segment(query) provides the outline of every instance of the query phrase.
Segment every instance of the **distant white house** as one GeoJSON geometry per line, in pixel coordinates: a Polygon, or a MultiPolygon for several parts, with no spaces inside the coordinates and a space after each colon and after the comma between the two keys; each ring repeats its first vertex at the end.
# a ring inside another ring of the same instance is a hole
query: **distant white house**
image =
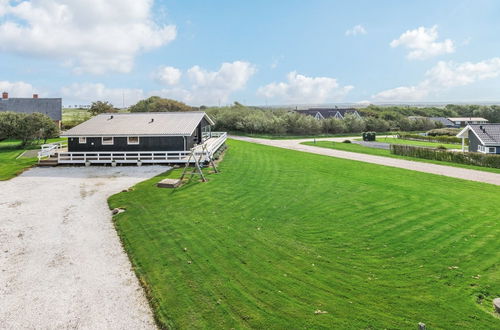
{"type": "Polygon", "coordinates": [[[469,124],[484,124],[488,123],[488,120],[484,118],[480,117],[448,117],[450,118],[446,118],[451,121],[456,125],[459,127],[464,127],[468,125],[469,124]]]}

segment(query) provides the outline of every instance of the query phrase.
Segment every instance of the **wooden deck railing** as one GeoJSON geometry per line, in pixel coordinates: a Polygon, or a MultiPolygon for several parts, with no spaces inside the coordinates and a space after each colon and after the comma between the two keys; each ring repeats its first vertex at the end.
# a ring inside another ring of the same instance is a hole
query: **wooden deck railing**
{"type": "MultiPolygon", "coordinates": [[[[187,163],[191,151],[149,151],[145,152],[58,152],[58,163],[63,164],[87,164],[85,163],[96,164],[123,163],[127,164],[146,163],[187,163]]],[[[209,156],[213,155],[225,142],[227,138],[227,133],[223,132],[211,132],[211,138],[205,141],[203,145],[199,145],[193,148],[196,157],[203,162],[207,161],[209,156]]]]}
{"type": "Polygon", "coordinates": [[[38,160],[39,162],[42,158],[49,157],[55,154],[62,149],[66,147],[66,144],[62,142],[55,142],[53,143],[47,144],[43,144],[41,147],[41,151],[38,152],[38,160]]]}

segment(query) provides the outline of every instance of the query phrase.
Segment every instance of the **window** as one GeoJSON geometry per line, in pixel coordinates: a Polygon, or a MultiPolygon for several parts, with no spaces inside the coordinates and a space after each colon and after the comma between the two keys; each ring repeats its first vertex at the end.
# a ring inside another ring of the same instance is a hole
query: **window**
{"type": "Polygon", "coordinates": [[[488,147],[488,153],[496,153],[496,147],[488,147]]]}
{"type": "Polygon", "coordinates": [[[484,147],[482,145],[478,145],[478,152],[484,152],[484,147]]]}
{"type": "Polygon", "coordinates": [[[78,140],[79,144],[86,144],[87,140],[86,142],[86,137],[79,137],[78,140]]]}
{"type": "Polygon", "coordinates": [[[113,145],[114,143],[114,138],[112,137],[102,137],[102,145],[113,145]]]}
{"type": "Polygon", "coordinates": [[[132,145],[138,145],[139,143],[139,137],[135,136],[137,137],[127,137],[127,144],[132,145]]]}

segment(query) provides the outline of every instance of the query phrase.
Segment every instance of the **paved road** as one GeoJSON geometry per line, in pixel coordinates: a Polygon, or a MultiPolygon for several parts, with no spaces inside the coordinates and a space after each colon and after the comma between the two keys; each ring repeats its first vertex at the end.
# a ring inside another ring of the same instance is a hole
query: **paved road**
{"type": "MultiPolygon", "coordinates": [[[[364,162],[394,167],[440,175],[462,179],[500,185],[500,174],[482,171],[461,168],[434,164],[379,156],[357,153],[325,148],[303,145],[300,143],[308,141],[312,141],[312,139],[286,140],[274,140],[255,138],[240,136],[230,136],[230,138],[238,140],[271,146],[306,152],[311,153],[364,162]]],[[[341,142],[347,139],[354,139],[359,137],[343,137],[339,138],[318,138],[317,141],[330,141],[341,142]]]]}
{"type": "Polygon", "coordinates": [[[111,214],[106,201],[108,196],[165,171],[167,167],[155,166],[137,167],[74,167],[34,168],[13,179],[0,183],[0,329],[156,329],[155,323],[143,291],[135,276],[112,223],[111,214]]]}

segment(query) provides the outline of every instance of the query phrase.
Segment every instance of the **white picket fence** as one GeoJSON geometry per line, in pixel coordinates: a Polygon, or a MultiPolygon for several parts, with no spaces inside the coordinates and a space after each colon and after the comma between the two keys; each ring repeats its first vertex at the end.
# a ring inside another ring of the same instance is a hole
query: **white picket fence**
{"type": "MultiPolygon", "coordinates": [[[[58,164],[110,164],[114,163],[118,164],[165,163],[187,163],[191,151],[148,151],[146,152],[58,152],[58,164]]],[[[194,149],[195,156],[203,162],[208,161],[209,157],[215,153],[225,142],[227,138],[227,132],[212,132],[211,137],[204,142],[205,148],[201,145],[196,146],[194,149]]]]}

